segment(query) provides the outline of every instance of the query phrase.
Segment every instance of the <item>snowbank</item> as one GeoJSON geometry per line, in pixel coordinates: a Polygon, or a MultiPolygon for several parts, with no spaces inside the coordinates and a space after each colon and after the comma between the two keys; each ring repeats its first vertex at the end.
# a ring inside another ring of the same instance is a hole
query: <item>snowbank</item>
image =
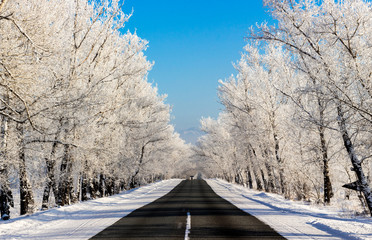
{"type": "Polygon", "coordinates": [[[88,201],[65,207],[58,208],[36,213],[28,216],[24,216],[5,221],[0,221],[0,239],[36,239],[40,240],[45,239],[67,239],[71,240],[84,239],[88,239],[107,227],[111,225],[121,218],[127,215],[136,209],[141,207],[163,196],[169,192],[183,180],[178,179],[173,179],[155,183],[136,189],[125,192],[114,196],[88,201]]]}
{"type": "Polygon", "coordinates": [[[312,206],[284,199],[282,196],[251,190],[239,185],[229,183],[225,181],[217,179],[209,179],[207,182],[217,194],[248,213],[255,216],[272,227],[282,235],[288,239],[372,239],[372,219],[362,218],[347,218],[341,217],[342,212],[330,207],[312,206]]]}

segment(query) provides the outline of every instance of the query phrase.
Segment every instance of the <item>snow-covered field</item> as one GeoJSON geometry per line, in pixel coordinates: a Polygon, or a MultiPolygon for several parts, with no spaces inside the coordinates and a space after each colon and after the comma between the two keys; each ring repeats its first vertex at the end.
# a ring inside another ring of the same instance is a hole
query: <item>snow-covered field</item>
{"type": "Polygon", "coordinates": [[[0,239],[33,239],[37,240],[72,239],[88,239],[107,227],[111,225],[134,210],[143,206],[165,195],[182,181],[179,179],[173,179],[159,182],[113,196],[80,203],[70,206],[52,209],[27,216],[18,217],[7,221],[0,221],[0,239]]]}
{"type": "Polygon", "coordinates": [[[340,211],[330,207],[311,206],[304,203],[289,201],[278,195],[251,190],[239,185],[229,183],[225,181],[217,179],[211,179],[206,181],[218,195],[224,198],[239,208],[258,218],[272,227],[282,235],[288,239],[372,239],[372,220],[369,218],[349,218],[343,217],[344,214],[340,211]]]}

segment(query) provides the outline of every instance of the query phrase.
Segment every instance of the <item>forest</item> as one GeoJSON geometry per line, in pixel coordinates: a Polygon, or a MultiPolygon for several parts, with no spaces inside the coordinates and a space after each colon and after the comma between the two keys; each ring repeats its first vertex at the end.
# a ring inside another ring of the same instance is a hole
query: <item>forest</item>
{"type": "Polygon", "coordinates": [[[29,214],[36,211],[110,195],[148,183],[176,176],[183,170],[182,158],[190,154],[190,150],[170,123],[170,106],[164,103],[166,96],[158,94],[157,87],[147,81],[147,75],[154,63],[148,61],[144,53],[147,47],[148,42],[125,29],[125,24],[132,16],[122,11],[123,0],[54,0],[1,0],[0,5],[0,192],[0,206],[2,220],[10,219],[10,207],[16,208],[20,215],[29,214]]]}
{"type": "Polygon", "coordinates": [[[238,73],[227,79],[219,81],[218,96],[223,108],[217,119],[205,118],[201,119],[201,128],[206,134],[200,138],[196,150],[203,159],[203,167],[210,177],[217,177],[263,191],[282,194],[285,198],[327,205],[336,204],[346,210],[355,209],[358,214],[372,214],[372,195],[371,191],[372,175],[372,37],[372,3],[364,0],[264,0],[265,5],[274,20],[273,24],[263,23],[252,27],[246,36],[246,45],[242,51],[240,60],[233,64],[238,73]]]}
{"type": "Polygon", "coordinates": [[[204,134],[193,147],[183,141],[171,123],[171,108],[166,102],[166,95],[159,94],[156,85],[148,81],[147,77],[154,64],[144,55],[149,43],[124,27],[133,14],[123,12],[123,0],[0,0],[0,210],[3,221],[9,219],[12,212],[22,215],[110,195],[159,180],[181,177],[190,172],[212,178],[219,178],[261,191],[280,194],[289,199],[339,207],[363,215],[372,215],[372,3],[366,0],[263,0],[274,22],[254,25],[246,34],[246,44],[241,53],[241,58],[234,64],[237,74],[220,81],[217,93],[223,107],[217,119],[203,118],[199,123],[204,134]]]}

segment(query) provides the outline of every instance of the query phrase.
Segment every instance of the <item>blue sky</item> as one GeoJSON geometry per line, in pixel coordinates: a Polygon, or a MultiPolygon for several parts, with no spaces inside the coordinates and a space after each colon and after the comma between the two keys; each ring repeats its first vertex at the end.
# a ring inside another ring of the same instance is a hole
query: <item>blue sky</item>
{"type": "Polygon", "coordinates": [[[167,103],[172,106],[173,123],[178,131],[198,127],[200,118],[209,116],[216,118],[222,107],[218,102],[217,94],[218,80],[227,78],[235,72],[232,63],[238,61],[242,50],[245,44],[244,38],[250,26],[266,21],[270,21],[270,17],[265,11],[261,0],[126,0],[124,9],[128,13],[133,9],[134,13],[126,27],[132,32],[136,30],[140,37],[149,41],[149,48],[145,53],[150,61],[154,61],[155,65],[149,75],[148,80],[157,84],[160,94],[168,94],[167,103]]]}

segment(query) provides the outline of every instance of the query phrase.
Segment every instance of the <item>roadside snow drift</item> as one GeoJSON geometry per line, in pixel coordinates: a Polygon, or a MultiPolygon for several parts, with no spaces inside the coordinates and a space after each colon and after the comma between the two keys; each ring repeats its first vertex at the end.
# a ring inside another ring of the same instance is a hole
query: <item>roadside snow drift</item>
{"type": "Polygon", "coordinates": [[[239,208],[254,216],[269,225],[287,239],[356,239],[372,239],[372,220],[369,218],[342,218],[342,213],[330,207],[310,206],[303,203],[294,202],[286,199],[278,195],[251,190],[239,185],[229,183],[225,181],[217,179],[209,179],[207,182],[217,194],[230,202],[239,208]]]}
{"type": "Polygon", "coordinates": [[[183,180],[178,179],[173,179],[155,183],[136,189],[125,192],[114,196],[88,201],[65,207],[58,208],[36,213],[28,216],[24,216],[5,221],[0,221],[0,239],[36,239],[40,240],[63,239],[75,240],[80,239],[88,239],[107,227],[111,225],[121,218],[127,215],[133,211],[163,196],[169,192],[183,180]]]}

